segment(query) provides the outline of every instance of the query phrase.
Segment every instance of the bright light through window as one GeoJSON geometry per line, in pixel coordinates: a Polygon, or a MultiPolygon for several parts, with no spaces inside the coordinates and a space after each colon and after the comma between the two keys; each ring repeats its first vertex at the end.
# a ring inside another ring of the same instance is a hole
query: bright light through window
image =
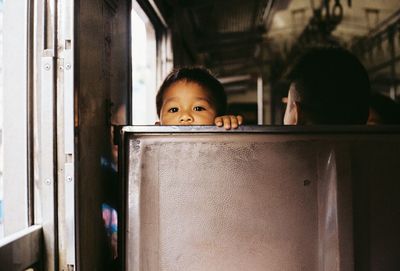
{"type": "Polygon", "coordinates": [[[149,20],[139,8],[134,8],[131,13],[132,45],[132,100],[132,121],[134,125],[153,125],[157,119],[155,102],[156,90],[156,41],[154,28],[149,20]]]}
{"type": "Polygon", "coordinates": [[[28,139],[27,116],[28,90],[27,43],[27,36],[28,31],[27,24],[28,15],[27,10],[28,6],[26,1],[22,1],[0,0],[0,238],[8,236],[28,227],[28,194],[27,190],[28,184],[28,139]]]}

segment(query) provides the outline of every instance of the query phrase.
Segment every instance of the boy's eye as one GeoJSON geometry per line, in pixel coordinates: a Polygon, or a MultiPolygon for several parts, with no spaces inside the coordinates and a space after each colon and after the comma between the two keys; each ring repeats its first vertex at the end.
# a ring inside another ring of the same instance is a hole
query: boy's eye
{"type": "Polygon", "coordinates": [[[176,107],[172,107],[174,108],[170,108],[168,111],[168,112],[173,113],[178,112],[178,108],[176,107]]]}
{"type": "Polygon", "coordinates": [[[205,110],[205,108],[200,106],[197,106],[192,109],[195,111],[201,111],[205,110]]]}

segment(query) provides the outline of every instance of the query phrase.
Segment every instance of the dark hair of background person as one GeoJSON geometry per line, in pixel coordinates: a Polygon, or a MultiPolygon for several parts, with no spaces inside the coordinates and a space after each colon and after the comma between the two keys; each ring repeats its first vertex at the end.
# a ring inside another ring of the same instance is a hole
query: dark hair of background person
{"type": "Polygon", "coordinates": [[[156,99],[157,114],[160,116],[160,112],[163,102],[163,98],[164,94],[173,84],[181,81],[186,82],[196,83],[206,90],[210,96],[211,102],[215,107],[217,111],[217,115],[222,115],[226,114],[227,104],[227,99],[226,94],[222,85],[211,73],[210,71],[204,68],[200,67],[185,67],[173,70],[165,79],[160,88],[157,94],[156,99]]]}
{"type": "Polygon", "coordinates": [[[289,78],[296,88],[296,101],[298,101],[307,121],[314,124],[366,124],[368,118],[369,106],[370,84],[368,74],[366,70],[359,60],[351,53],[343,48],[330,46],[331,47],[315,47],[311,48],[300,57],[289,74],[289,78]]]}
{"type": "Polygon", "coordinates": [[[368,124],[400,124],[400,104],[390,98],[378,93],[372,93],[370,100],[370,115],[368,120],[368,124]]]}

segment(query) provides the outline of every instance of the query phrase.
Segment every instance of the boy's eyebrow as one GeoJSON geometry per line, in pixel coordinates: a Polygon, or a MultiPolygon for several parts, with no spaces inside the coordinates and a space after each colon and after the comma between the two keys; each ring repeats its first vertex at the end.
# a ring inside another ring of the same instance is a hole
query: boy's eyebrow
{"type": "Polygon", "coordinates": [[[200,97],[196,97],[196,99],[201,100],[203,100],[209,103],[211,103],[211,100],[208,98],[200,97]]]}
{"type": "Polygon", "coordinates": [[[170,101],[176,100],[179,98],[177,97],[171,97],[166,99],[162,102],[165,103],[166,103],[170,101]]]}

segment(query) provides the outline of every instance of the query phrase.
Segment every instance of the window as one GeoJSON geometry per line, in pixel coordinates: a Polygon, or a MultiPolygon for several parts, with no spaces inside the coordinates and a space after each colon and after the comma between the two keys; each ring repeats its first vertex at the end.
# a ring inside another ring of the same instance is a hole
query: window
{"type": "Polygon", "coordinates": [[[0,238],[3,238],[16,232],[28,227],[28,193],[27,189],[28,185],[28,143],[27,136],[28,132],[27,123],[27,106],[28,102],[27,87],[27,50],[27,1],[0,0],[0,115],[0,238]]]}
{"type": "MultiPolygon", "coordinates": [[[[38,11],[40,7],[52,8],[50,1],[16,0],[0,0],[0,120],[0,182],[1,215],[0,240],[0,265],[2,270],[28,270],[41,264],[43,258],[42,251],[50,251],[47,247],[43,249],[43,230],[41,225],[33,225],[40,224],[43,220],[36,221],[32,215],[45,217],[45,212],[33,212],[34,205],[33,198],[47,199],[46,206],[52,206],[52,202],[47,198],[39,196],[33,197],[34,192],[43,186],[47,185],[47,189],[52,193],[50,184],[43,185],[34,178],[34,171],[39,172],[34,151],[41,154],[43,150],[42,146],[38,146],[38,138],[44,134],[54,132],[51,129],[36,131],[33,123],[38,122],[35,117],[39,116],[36,112],[39,106],[35,106],[35,101],[39,99],[35,88],[39,72],[35,72],[35,63],[40,61],[34,52],[44,48],[39,44],[34,45],[34,41],[44,41],[43,36],[37,29],[44,31],[41,22],[45,21],[46,25],[54,25],[49,19],[43,20],[35,20],[39,17],[42,18],[43,13],[38,11]]],[[[43,65],[43,69],[50,74],[51,65],[43,65]]],[[[47,231],[51,231],[51,223],[44,223],[47,231]]],[[[53,117],[42,110],[42,115],[53,117]]],[[[50,100],[49,95],[40,95],[50,100]]],[[[50,239],[46,235],[46,242],[50,239]]],[[[37,66],[42,65],[41,61],[37,66]]],[[[55,148],[51,148],[52,153],[55,148]]]]}
{"type": "Polygon", "coordinates": [[[157,72],[156,67],[156,36],[154,27],[142,10],[138,5],[134,5],[131,12],[131,26],[132,32],[131,36],[132,52],[132,123],[135,125],[153,125],[157,119],[155,100],[157,90],[156,81],[156,76],[157,72]]]}

